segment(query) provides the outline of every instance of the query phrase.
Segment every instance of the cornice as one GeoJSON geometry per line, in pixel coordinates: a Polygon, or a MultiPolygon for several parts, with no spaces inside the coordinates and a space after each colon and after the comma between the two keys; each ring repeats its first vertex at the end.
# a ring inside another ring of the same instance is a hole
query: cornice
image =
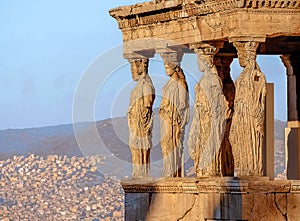
{"type": "Polygon", "coordinates": [[[165,3],[155,4],[152,2],[148,2],[131,6],[119,7],[110,11],[111,16],[117,19],[119,23],[119,28],[137,27],[140,26],[154,24],[160,22],[165,22],[185,18],[189,18],[195,16],[203,16],[211,14],[220,13],[222,14],[236,12],[238,11],[254,13],[282,14],[300,14],[300,0],[295,0],[277,1],[273,0],[269,1],[265,0],[259,0],[255,1],[251,0],[218,0],[214,1],[202,1],[204,2],[196,1],[184,4],[179,1],[175,4],[168,5],[165,3]]]}
{"type": "Polygon", "coordinates": [[[238,193],[242,194],[257,193],[289,193],[291,192],[300,194],[300,185],[299,181],[267,181],[263,179],[259,180],[242,180],[218,178],[213,178],[206,180],[200,180],[194,179],[194,180],[182,178],[183,179],[179,179],[157,180],[158,181],[153,180],[150,182],[140,182],[136,183],[135,181],[122,181],[121,183],[125,193],[183,193],[189,194],[212,193],[238,193]]]}

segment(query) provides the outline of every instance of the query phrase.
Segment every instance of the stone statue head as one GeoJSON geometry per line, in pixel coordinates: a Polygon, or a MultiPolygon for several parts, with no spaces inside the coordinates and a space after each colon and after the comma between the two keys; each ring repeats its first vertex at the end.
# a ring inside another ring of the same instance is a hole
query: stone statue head
{"type": "Polygon", "coordinates": [[[139,79],[147,74],[148,74],[148,64],[149,60],[147,59],[130,59],[129,61],[131,65],[131,68],[132,78],[134,81],[138,81],[139,79]]]}
{"type": "Polygon", "coordinates": [[[214,56],[218,51],[219,50],[215,47],[207,44],[205,44],[203,48],[195,48],[194,50],[197,55],[197,58],[199,69],[201,72],[205,72],[205,70],[212,69],[214,65],[214,56]]]}
{"type": "Polygon", "coordinates": [[[258,45],[258,43],[256,42],[235,42],[234,45],[237,49],[237,52],[240,66],[245,68],[246,67],[255,68],[256,64],[256,52],[258,45]]]}
{"type": "Polygon", "coordinates": [[[168,76],[172,76],[175,72],[176,74],[176,70],[178,66],[177,64],[172,62],[166,61],[167,62],[164,62],[165,69],[166,71],[166,75],[168,76]]]}
{"type": "Polygon", "coordinates": [[[168,61],[164,63],[165,65],[166,75],[172,77],[178,78],[181,79],[185,79],[185,76],[182,69],[181,68],[179,63],[173,62],[168,62],[168,61]]]}
{"type": "Polygon", "coordinates": [[[180,63],[182,59],[184,53],[176,51],[178,52],[164,52],[160,53],[161,56],[164,62],[164,64],[167,76],[177,76],[181,69],[180,67],[180,63]]]}
{"type": "Polygon", "coordinates": [[[199,56],[198,57],[198,63],[199,69],[201,72],[205,72],[206,69],[211,69],[213,66],[214,65],[213,60],[213,55],[207,55],[203,54],[199,56]]]}
{"type": "Polygon", "coordinates": [[[243,51],[239,51],[238,54],[239,63],[241,67],[253,67],[251,66],[255,67],[256,59],[256,52],[251,51],[247,51],[241,50],[243,51]]]}

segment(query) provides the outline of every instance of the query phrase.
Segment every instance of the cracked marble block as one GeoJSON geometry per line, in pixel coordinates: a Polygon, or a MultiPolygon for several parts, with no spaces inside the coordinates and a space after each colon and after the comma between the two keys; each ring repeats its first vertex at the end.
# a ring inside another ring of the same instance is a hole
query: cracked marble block
{"type": "Polygon", "coordinates": [[[203,179],[189,178],[169,178],[163,179],[140,180],[138,184],[131,180],[122,180],[122,186],[125,192],[126,199],[125,210],[125,221],[139,220],[160,221],[171,220],[194,221],[219,220],[260,221],[269,221],[300,220],[300,212],[299,208],[300,202],[300,185],[295,181],[279,181],[253,180],[222,178],[207,178],[203,179]]]}

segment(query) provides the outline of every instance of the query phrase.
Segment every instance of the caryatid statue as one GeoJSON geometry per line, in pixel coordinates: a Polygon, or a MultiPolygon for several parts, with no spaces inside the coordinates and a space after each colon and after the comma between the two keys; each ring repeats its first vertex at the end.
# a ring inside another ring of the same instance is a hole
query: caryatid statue
{"type": "Polygon", "coordinates": [[[150,150],[152,145],[151,140],[151,136],[153,121],[153,114],[152,107],[155,97],[155,92],[152,81],[148,74],[148,59],[129,59],[131,66],[132,75],[132,79],[137,82],[135,88],[131,91],[130,98],[130,103],[128,111],[129,140],[129,146],[131,151],[132,157],[132,168],[133,166],[132,177],[135,178],[149,177],[150,165],[150,150]]]}
{"type": "Polygon", "coordinates": [[[264,126],[265,107],[266,85],[266,80],[264,75],[260,70],[256,61],[256,52],[259,42],[249,42],[235,42],[233,43],[237,50],[240,66],[244,68],[241,74],[235,82],[236,92],[234,103],[234,112],[230,134],[230,142],[232,146],[233,154],[235,162],[235,169],[236,175],[240,177],[245,176],[263,176],[262,150],[263,146],[264,126]]]}
{"type": "Polygon", "coordinates": [[[163,88],[162,93],[162,99],[159,112],[161,131],[161,144],[163,159],[163,171],[162,176],[177,177],[181,177],[184,175],[182,158],[183,150],[183,142],[185,131],[185,127],[189,120],[189,97],[188,88],[184,73],[180,66],[182,55],[176,52],[172,52],[168,53],[161,53],[165,65],[166,73],[170,78],[169,80],[163,88]]]}
{"type": "Polygon", "coordinates": [[[188,140],[188,144],[190,157],[194,160],[195,174],[196,172],[197,177],[210,177],[226,175],[226,168],[223,168],[226,163],[221,150],[221,144],[224,138],[224,134],[226,129],[226,121],[229,116],[229,108],[228,103],[223,93],[223,86],[216,67],[214,64],[214,55],[218,50],[212,46],[207,46],[203,48],[196,48],[194,50],[197,55],[199,68],[203,75],[200,81],[195,85],[195,101],[193,117],[188,140]]]}

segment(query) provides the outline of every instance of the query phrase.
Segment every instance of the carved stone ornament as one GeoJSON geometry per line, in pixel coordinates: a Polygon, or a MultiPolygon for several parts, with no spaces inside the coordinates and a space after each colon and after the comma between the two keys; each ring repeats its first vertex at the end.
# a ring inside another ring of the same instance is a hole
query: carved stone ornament
{"type": "Polygon", "coordinates": [[[228,103],[223,93],[223,85],[213,61],[214,54],[217,52],[216,48],[212,47],[198,49],[194,49],[197,55],[199,68],[202,73],[203,71],[203,76],[195,87],[195,92],[196,96],[194,108],[194,113],[189,136],[188,143],[190,156],[194,160],[195,172],[198,177],[204,177],[221,176],[226,172],[222,172],[224,169],[221,162],[225,161],[227,159],[222,159],[221,148],[221,144],[223,140],[226,127],[226,120],[228,116],[228,103]]]}
{"type": "Polygon", "coordinates": [[[230,134],[230,142],[232,146],[234,159],[235,159],[235,165],[236,175],[240,177],[247,176],[263,176],[262,150],[263,146],[264,125],[266,86],[266,80],[264,75],[260,70],[256,62],[256,50],[258,46],[259,42],[234,42],[233,44],[237,49],[240,66],[244,68],[241,74],[235,82],[236,90],[236,94],[234,104],[234,112],[230,134]]]}
{"type": "Polygon", "coordinates": [[[175,51],[172,57],[170,53],[166,54],[161,54],[164,60],[166,70],[166,74],[171,78],[164,87],[162,91],[162,101],[160,106],[159,113],[161,129],[161,144],[163,159],[163,171],[162,176],[178,177],[182,176],[182,164],[183,142],[186,124],[189,122],[189,98],[188,87],[186,82],[184,73],[180,67],[178,60],[168,60],[169,57],[175,58],[175,51]]]}
{"type": "Polygon", "coordinates": [[[134,60],[129,60],[131,65],[132,77],[134,81],[138,81],[135,87],[131,92],[130,97],[130,104],[128,110],[129,141],[129,146],[131,151],[132,157],[132,166],[133,168],[132,177],[136,178],[147,177],[149,176],[150,164],[150,149],[152,145],[151,142],[151,135],[153,120],[153,116],[152,107],[155,97],[155,92],[152,81],[148,74],[148,59],[138,59],[134,60]]]}

